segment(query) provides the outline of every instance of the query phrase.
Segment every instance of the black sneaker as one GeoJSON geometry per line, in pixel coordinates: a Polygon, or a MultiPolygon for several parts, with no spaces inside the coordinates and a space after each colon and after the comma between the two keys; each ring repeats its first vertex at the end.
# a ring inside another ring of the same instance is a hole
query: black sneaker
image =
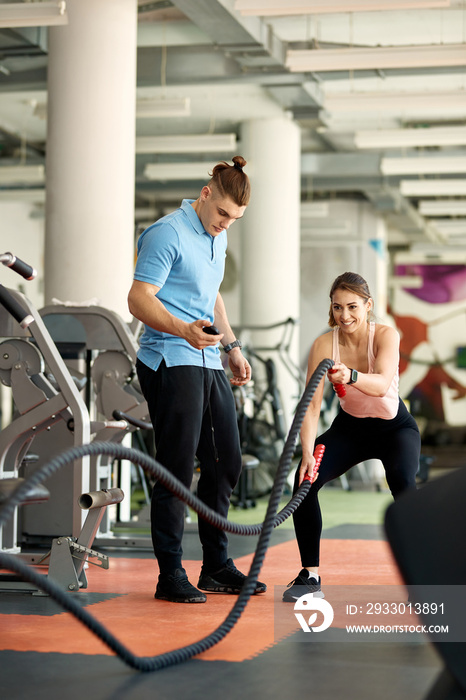
{"type": "Polygon", "coordinates": [[[160,575],[158,581],[154,598],[181,603],[205,603],[207,599],[205,595],[192,585],[189,581],[185,571],[182,567],[174,571],[173,574],[165,575],[160,575]]]}
{"type": "MultiPolygon", "coordinates": [[[[199,588],[208,592],[235,594],[239,594],[247,577],[237,569],[230,557],[222,568],[210,574],[205,573],[201,569],[201,574],[198,583],[199,588]]],[[[262,593],[266,591],[267,587],[264,583],[256,582],[254,594],[262,593]]]]}
{"type": "Polygon", "coordinates": [[[313,576],[309,577],[309,573],[308,570],[303,568],[295,579],[289,583],[286,590],[283,595],[283,602],[291,602],[295,603],[298,598],[307,593],[314,593],[318,595],[315,597],[323,597],[321,590],[321,581],[320,576],[317,581],[313,576]]]}

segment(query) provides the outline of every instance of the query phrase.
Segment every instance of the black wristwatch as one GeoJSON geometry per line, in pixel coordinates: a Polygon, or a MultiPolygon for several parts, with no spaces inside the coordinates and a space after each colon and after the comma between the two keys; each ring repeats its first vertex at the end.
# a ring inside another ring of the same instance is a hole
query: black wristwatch
{"type": "Polygon", "coordinates": [[[231,343],[228,344],[223,347],[225,353],[229,353],[230,351],[236,347],[242,348],[242,344],[240,340],[238,339],[237,339],[231,343]]]}
{"type": "Polygon", "coordinates": [[[347,383],[348,385],[352,385],[353,384],[357,381],[358,377],[358,371],[354,369],[350,368],[350,379],[347,383]]]}

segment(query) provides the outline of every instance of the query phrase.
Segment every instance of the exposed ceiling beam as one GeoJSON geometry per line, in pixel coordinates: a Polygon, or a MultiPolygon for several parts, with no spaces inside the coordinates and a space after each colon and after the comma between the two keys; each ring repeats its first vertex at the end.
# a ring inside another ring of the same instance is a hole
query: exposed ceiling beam
{"type": "Polygon", "coordinates": [[[18,165],[0,166],[0,184],[3,185],[14,186],[20,184],[27,184],[31,185],[36,184],[43,184],[45,179],[45,170],[44,165],[38,164],[40,165],[18,165]]]}
{"type": "Polygon", "coordinates": [[[450,177],[443,179],[425,179],[401,180],[400,185],[400,190],[402,194],[408,197],[441,196],[449,197],[454,196],[466,196],[466,178],[451,179],[450,177]]]}
{"type": "Polygon", "coordinates": [[[190,0],[172,0],[174,5],[209,37],[216,46],[233,51],[254,50],[255,47],[261,47],[272,58],[274,63],[283,66],[285,58],[285,47],[283,42],[276,36],[271,27],[258,18],[252,17],[245,18],[233,10],[232,3],[227,0],[198,0],[194,2],[190,0]]]}
{"type": "Polygon", "coordinates": [[[324,106],[330,113],[348,113],[372,111],[373,112],[388,113],[400,112],[405,115],[411,110],[416,111],[424,111],[427,115],[430,111],[441,110],[443,114],[447,110],[451,112],[461,111],[466,115],[466,89],[455,91],[442,91],[436,90],[419,92],[405,91],[401,92],[389,91],[358,91],[342,93],[327,93],[324,106]]]}
{"type": "Polygon", "coordinates": [[[455,66],[464,66],[466,62],[466,44],[438,44],[440,45],[405,46],[366,48],[354,48],[291,50],[287,51],[285,66],[292,72],[320,72],[362,70],[372,69],[379,70],[398,68],[409,68],[455,66]]]}
{"type": "Polygon", "coordinates": [[[144,176],[149,180],[155,180],[163,182],[178,181],[196,181],[205,180],[208,175],[212,170],[216,162],[181,162],[179,163],[151,163],[147,164],[144,170],[144,176]]]}
{"type": "Polygon", "coordinates": [[[235,0],[234,8],[245,16],[284,16],[314,14],[379,11],[393,11],[402,9],[420,9],[447,8],[451,5],[450,0],[288,0],[241,0],[235,0]]]}
{"type": "Polygon", "coordinates": [[[362,149],[378,149],[420,147],[443,146],[466,145],[466,126],[434,127],[428,125],[424,127],[386,130],[383,129],[377,130],[356,131],[354,139],[356,147],[362,149]]]}
{"type": "Polygon", "coordinates": [[[232,133],[224,134],[196,134],[169,136],[158,136],[136,137],[136,153],[171,153],[175,154],[192,153],[216,153],[223,154],[232,153],[236,147],[236,134],[232,133]]]}
{"type": "Polygon", "coordinates": [[[51,26],[62,25],[68,23],[68,16],[66,12],[66,4],[65,0],[58,0],[55,2],[27,2],[5,3],[0,4],[0,28],[28,27],[51,26]]]}
{"type": "Polygon", "coordinates": [[[448,156],[440,154],[436,156],[431,157],[420,155],[413,157],[385,157],[381,159],[380,167],[381,171],[384,175],[410,175],[433,174],[457,174],[466,173],[466,158],[464,152],[454,156],[448,156]]]}
{"type": "Polygon", "coordinates": [[[426,238],[428,240],[437,244],[446,242],[446,236],[439,231],[434,224],[423,217],[412,203],[400,193],[397,188],[391,187],[384,183],[381,185],[374,184],[365,188],[364,193],[368,199],[381,214],[390,226],[398,229],[410,238],[418,241],[426,238]]]}
{"type": "Polygon", "coordinates": [[[466,218],[455,218],[437,219],[433,222],[435,226],[440,232],[448,237],[459,236],[466,236],[466,218]]]}
{"type": "Polygon", "coordinates": [[[421,200],[418,204],[420,213],[424,216],[432,217],[441,216],[466,216],[466,199],[440,199],[438,200],[421,200]]]}

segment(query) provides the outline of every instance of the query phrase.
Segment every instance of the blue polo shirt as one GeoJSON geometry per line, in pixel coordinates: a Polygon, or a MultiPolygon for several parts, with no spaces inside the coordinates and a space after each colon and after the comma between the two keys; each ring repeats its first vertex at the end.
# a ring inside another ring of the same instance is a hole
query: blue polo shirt
{"type": "MultiPolygon", "coordinates": [[[[140,236],[137,246],[138,254],[134,279],[160,287],[157,297],[171,314],[188,323],[201,319],[214,320],[214,307],[224,274],[227,240],[227,235],[225,230],[215,237],[206,232],[192,205],[193,200],[185,200],[177,210],[162,218],[147,228],[140,236]]],[[[146,325],[140,340],[138,356],[143,363],[156,371],[163,358],[167,366],[189,365],[204,366],[202,351],[194,348],[185,340],[176,336],[155,330],[146,325]]],[[[209,346],[204,350],[205,366],[212,369],[222,369],[218,346],[209,346]]]]}

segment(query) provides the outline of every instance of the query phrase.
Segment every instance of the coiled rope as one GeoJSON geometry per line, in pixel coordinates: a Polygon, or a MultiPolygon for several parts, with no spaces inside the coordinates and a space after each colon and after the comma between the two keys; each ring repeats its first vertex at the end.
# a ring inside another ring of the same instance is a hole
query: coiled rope
{"type": "Polygon", "coordinates": [[[150,457],[137,450],[108,442],[97,442],[72,448],[62,453],[40,468],[16,489],[8,501],[0,510],[0,528],[6,523],[32,486],[40,484],[65,465],[87,455],[106,455],[128,460],[141,465],[144,470],[161,481],[165,486],[212,524],[229,532],[246,535],[260,534],[251,566],[243,586],[234,605],[223,622],[213,632],[193,644],[153,657],[139,657],[134,654],[78,603],[74,596],[64,591],[52,580],[41,574],[11,554],[0,553],[0,568],[15,572],[21,579],[30,583],[47,594],[66,610],[71,613],[103,642],[124,662],[133,669],[144,672],[151,672],[180,663],[204,652],[218,643],[229,633],[239,619],[255,589],[273,528],[285,520],[302,501],[311,487],[310,481],[304,481],[294,498],[278,515],[276,513],[291,463],[299,431],[309,404],[325,372],[333,366],[333,360],[325,359],[318,366],[309,380],[298,406],[282,452],[264,520],[261,525],[243,526],[232,523],[210,509],[198,499],[161,465],[150,457]]]}

